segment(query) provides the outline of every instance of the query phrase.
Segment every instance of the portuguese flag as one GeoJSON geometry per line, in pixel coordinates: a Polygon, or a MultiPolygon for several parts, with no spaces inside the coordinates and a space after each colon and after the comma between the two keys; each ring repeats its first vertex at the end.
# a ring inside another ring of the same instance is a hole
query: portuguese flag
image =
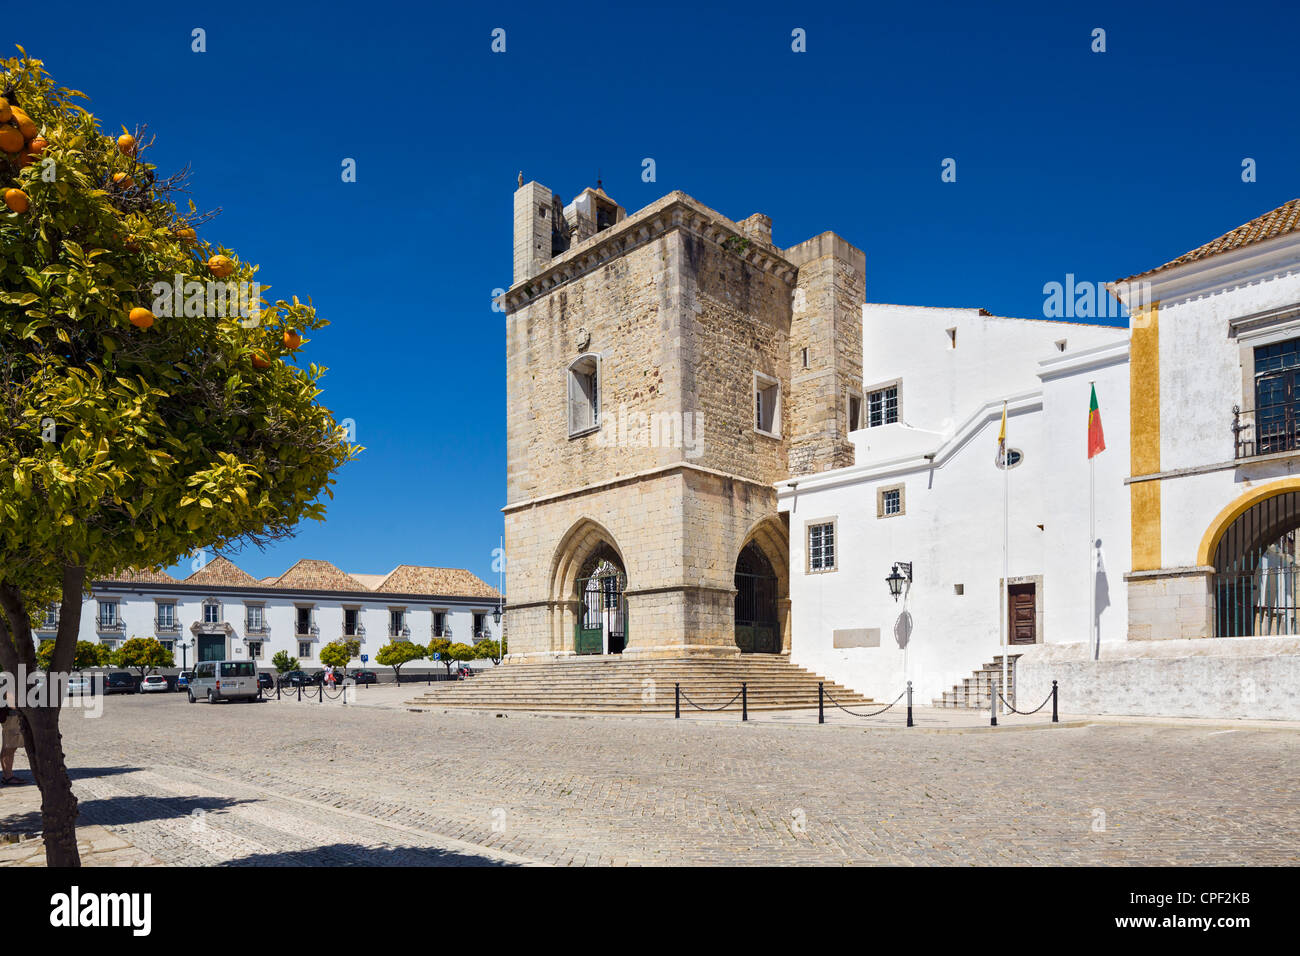
{"type": "Polygon", "coordinates": [[[1105,449],[1105,445],[1102,425],[1096,393],[1094,384],[1092,388],[1088,422],[1088,458],[1090,459],[1105,449]]]}

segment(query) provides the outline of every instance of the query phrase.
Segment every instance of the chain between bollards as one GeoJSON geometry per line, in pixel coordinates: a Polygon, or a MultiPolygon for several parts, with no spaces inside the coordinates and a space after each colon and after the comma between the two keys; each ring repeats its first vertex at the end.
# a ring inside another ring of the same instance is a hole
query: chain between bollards
{"type": "Polygon", "coordinates": [[[906,726],[910,727],[914,726],[913,719],[913,706],[912,683],[909,679],[907,683],[907,719],[906,726]]]}

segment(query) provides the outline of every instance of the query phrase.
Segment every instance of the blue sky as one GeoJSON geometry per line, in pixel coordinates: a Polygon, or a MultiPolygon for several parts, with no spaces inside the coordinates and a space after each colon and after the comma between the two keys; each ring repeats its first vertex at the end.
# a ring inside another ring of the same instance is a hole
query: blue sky
{"type": "Polygon", "coordinates": [[[341,471],[328,518],[264,553],[246,551],[234,559],[258,577],[281,572],[300,557],[324,558],[350,571],[377,573],[403,563],[467,567],[491,581],[505,491],[504,316],[490,309],[491,292],[511,279],[511,197],[518,170],[569,197],[596,180],[630,212],[677,188],[734,219],[765,211],[781,247],[832,229],[866,251],[869,301],[985,307],[996,314],[1042,316],[1045,282],[1112,280],[1156,266],[1300,194],[1296,4],[888,4],[833,3],[469,4],[446,10],[415,4],[286,5],[232,2],[197,8],[149,0],[112,12],[79,1],[26,6],[5,31],[67,86],[85,91],[107,130],[146,121],[158,140],[151,157],[165,172],[190,163],[196,204],[224,210],[202,233],[260,264],[272,296],[307,295],[333,325],[315,337],[305,354],[329,369],[324,400],[339,418],[353,418],[364,456],[341,471]],[[1240,165],[1247,156],[1257,163],[1257,182],[1243,184],[1240,165]],[[343,158],[357,159],[358,182],[341,182],[343,158]],[[194,27],[206,29],[207,53],[190,52],[194,27]],[[491,31],[506,29],[506,53],[491,53],[491,31]],[[941,182],[941,161],[956,159],[957,182],[941,182]],[[655,159],[657,182],[641,182],[642,159],[655,159]],[[807,53],[790,50],[794,28],[806,30],[807,53]],[[1090,51],[1097,27],[1106,30],[1106,53],[1090,51]]]}

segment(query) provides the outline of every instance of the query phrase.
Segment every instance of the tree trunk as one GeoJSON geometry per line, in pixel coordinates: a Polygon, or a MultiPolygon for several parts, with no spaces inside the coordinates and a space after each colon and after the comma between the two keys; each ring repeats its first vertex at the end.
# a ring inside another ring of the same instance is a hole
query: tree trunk
{"type": "Polygon", "coordinates": [[[47,865],[53,867],[80,867],[76,836],[77,802],[66,767],[59,726],[60,709],[56,706],[19,708],[31,767],[42,796],[42,823],[47,865]]]}
{"type": "MultiPolygon", "coordinates": [[[[77,803],[66,768],[59,723],[64,683],[73,663],[81,616],[85,568],[77,565],[63,567],[60,617],[53,656],[47,672],[45,706],[28,706],[28,700],[17,700],[28,758],[33,776],[42,794],[42,821],[47,866],[75,867],[81,865],[76,843],[77,803]]],[[[0,663],[13,674],[22,666],[29,675],[37,672],[35,647],[31,631],[30,614],[22,593],[12,584],[0,582],[0,663]]],[[[25,694],[27,687],[16,687],[16,693],[25,694]]]]}

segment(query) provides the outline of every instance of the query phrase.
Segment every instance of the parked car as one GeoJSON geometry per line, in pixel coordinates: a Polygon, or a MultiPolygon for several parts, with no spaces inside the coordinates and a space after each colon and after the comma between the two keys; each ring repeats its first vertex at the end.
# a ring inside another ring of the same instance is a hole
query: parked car
{"type": "Polygon", "coordinates": [[[357,684],[375,684],[378,680],[376,672],[369,670],[357,670],[347,675],[357,684]]]}
{"type": "Polygon", "coordinates": [[[90,694],[94,693],[92,682],[90,677],[79,675],[71,675],[68,681],[67,690],[67,696],[90,694]]]}
{"type": "Polygon", "coordinates": [[[193,672],[186,670],[181,670],[178,675],[175,682],[175,689],[179,691],[188,687],[189,682],[192,678],[193,672]]]}
{"type": "Polygon", "coordinates": [[[187,690],[189,702],[193,703],[202,698],[212,703],[224,700],[260,700],[256,664],[249,660],[238,661],[203,661],[195,668],[194,675],[187,690]]]}
{"type": "Polygon", "coordinates": [[[157,674],[152,674],[144,677],[140,684],[139,689],[139,693],[164,692],[168,691],[168,684],[165,676],[157,674]]]}
{"type": "Polygon", "coordinates": [[[460,679],[465,679],[474,675],[474,669],[467,666],[462,666],[457,669],[457,674],[460,679]]]}
{"type": "Polygon", "coordinates": [[[124,693],[132,693],[136,691],[136,681],[133,675],[127,672],[110,672],[105,681],[104,690],[105,694],[124,693]]]}
{"type": "Polygon", "coordinates": [[[313,676],[301,670],[296,670],[285,673],[280,679],[282,686],[294,687],[303,686],[312,686],[315,682],[313,676]]]}
{"type": "Polygon", "coordinates": [[[273,689],[275,685],[275,682],[270,673],[264,672],[258,672],[258,687],[265,689],[273,689]]]}

